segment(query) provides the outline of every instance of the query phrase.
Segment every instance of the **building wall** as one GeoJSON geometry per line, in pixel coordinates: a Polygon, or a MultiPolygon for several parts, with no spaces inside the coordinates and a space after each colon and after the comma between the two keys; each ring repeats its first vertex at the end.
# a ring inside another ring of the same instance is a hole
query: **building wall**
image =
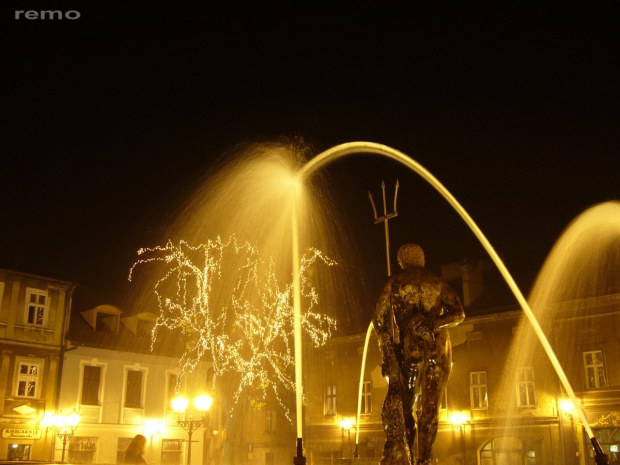
{"type": "Polygon", "coordinates": [[[39,424],[40,419],[46,411],[54,410],[57,398],[62,349],[71,306],[71,298],[74,287],[72,283],[0,268],[0,348],[2,357],[0,361],[0,420],[2,431],[0,439],[0,459],[13,458],[23,459],[46,460],[50,458],[52,438],[39,424]],[[30,303],[31,294],[34,301],[30,303]]]}
{"type": "MultiPolygon", "coordinates": [[[[453,347],[453,368],[440,417],[439,431],[433,448],[434,460],[442,464],[483,464],[516,463],[532,465],[571,464],[592,464],[590,446],[577,417],[562,410],[560,404],[565,396],[555,373],[541,346],[529,364],[532,374],[532,404],[517,405],[517,368],[510,357],[510,350],[517,328],[522,322],[522,311],[513,311],[468,318],[460,325],[450,331],[453,347]],[[485,373],[488,404],[475,406],[472,400],[472,373],[485,373]],[[461,414],[465,421],[457,425],[454,420],[455,413],[461,414]]],[[[337,463],[338,459],[352,459],[355,446],[355,428],[351,428],[351,445],[346,431],[338,424],[343,418],[355,416],[363,334],[334,340],[317,351],[318,369],[309,369],[306,384],[308,399],[305,416],[305,440],[309,464],[314,465],[337,463]],[[326,387],[330,385],[336,385],[337,411],[335,415],[325,415],[326,387]]],[[[609,454],[620,441],[620,419],[618,373],[620,335],[617,309],[607,308],[605,316],[587,317],[588,325],[583,321],[572,321],[573,329],[570,334],[584,333],[584,337],[571,336],[570,342],[562,339],[559,344],[574,346],[574,355],[560,360],[576,390],[589,421],[609,454]],[[599,389],[586,389],[582,351],[601,349],[604,354],[607,384],[599,389]]],[[[380,419],[381,406],[387,390],[380,372],[381,361],[375,335],[371,338],[364,379],[372,381],[372,414],[361,417],[359,449],[360,459],[369,463],[379,463],[385,438],[380,419]]]]}
{"type": "MultiPolygon", "coordinates": [[[[307,405],[305,409],[305,441],[309,463],[314,464],[331,463],[333,459],[352,458],[354,453],[356,432],[354,428],[341,427],[341,421],[355,418],[357,414],[359,383],[366,333],[353,336],[334,339],[324,347],[317,349],[307,358],[312,361],[304,364],[309,374],[305,377],[306,385],[307,405]],[[326,412],[326,389],[333,389],[334,385],[336,389],[336,411],[326,412]]],[[[381,359],[376,339],[373,335],[369,344],[364,371],[364,381],[371,382],[370,412],[361,415],[358,453],[361,458],[366,459],[380,458],[383,444],[383,431],[381,421],[381,406],[387,392],[387,383],[381,375],[381,359]]]]}
{"type": "Polygon", "coordinates": [[[447,391],[447,408],[442,430],[452,435],[438,436],[434,450],[436,458],[455,463],[465,454],[466,463],[498,463],[506,456],[519,457],[520,463],[535,464],[558,463],[560,436],[556,393],[558,388],[556,375],[548,377],[539,375],[552,372],[552,368],[541,348],[535,360],[520,367],[510,357],[510,349],[522,317],[521,312],[510,312],[467,319],[458,327],[451,330],[453,345],[453,368],[447,391]],[[522,399],[519,407],[516,372],[520,368],[531,370],[532,379],[529,404],[522,399]],[[475,402],[482,397],[475,388],[476,384],[480,390],[482,385],[486,390],[488,402],[475,402]],[[457,424],[454,417],[457,413],[462,415],[463,423],[457,424]],[[484,377],[484,383],[479,382],[481,372],[484,377]]]}
{"type": "MultiPolygon", "coordinates": [[[[296,434],[294,420],[295,416],[294,405],[289,397],[281,393],[286,406],[290,408],[289,419],[285,414],[285,409],[276,402],[269,402],[265,405],[258,406],[244,405],[237,406],[234,414],[243,425],[241,429],[241,438],[229,438],[234,449],[228,463],[236,465],[270,465],[291,463],[295,454],[295,446],[296,434]]],[[[233,424],[228,424],[232,434],[233,424]]]]}
{"type": "MultiPolygon", "coordinates": [[[[620,455],[618,451],[620,444],[620,294],[612,294],[598,297],[563,303],[558,310],[552,337],[560,359],[587,419],[604,452],[610,456],[610,463],[620,463],[620,455]],[[592,386],[588,380],[583,353],[600,352],[602,362],[601,371],[603,375],[600,385],[592,386]]],[[[575,411],[560,411],[566,437],[566,456],[572,459],[567,463],[581,463],[594,464],[588,438],[575,411]]]]}
{"type": "MultiPolygon", "coordinates": [[[[126,442],[137,434],[144,434],[148,440],[145,458],[148,463],[162,463],[162,449],[180,450],[180,454],[168,454],[185,464],[188,434],[176,423],[178,418],[168,403],[175,395],[169,386],[169,376],[179,372],[177,358],[88,347],[78,347],[66,353],[59,407],[62,412],[74,410],[82,415],[82,419],[69,446],[71,456],[79,456],[80,452],[72,452],[82,447],[80,438],[89,438],[87,447],[94,448],[83,460],[95,463],[116,463],[120,452],[126,447],[126,442]],[[85,366],[101,366],[101,376],[99,392],[99,405],[85,405],[81,402],[85,366]],[[143,383],[142,408],[125,408],[124,403],[126,391],[128,369],[143,372],[143,383]],[[174,444],[175,440],[184,442],[174,444]]],[[[208,463],[207,456],[213,452],[205,449],[205,444],[214,445],[213,429],[217,429],[217,406],[213,406],[209,418],[214,417],[208,428],[203,425],[193,432],[192,463],[208,463]]],[[[180,393],[189,399],[208,391],[207,380],[207,365],[202,362],[184,383],[180,393]]],[[[55,456],[60,459],[62,444],[57,442],[55,456]]],[[[201,418],[195,413],[193,420],[201,418]]]]}

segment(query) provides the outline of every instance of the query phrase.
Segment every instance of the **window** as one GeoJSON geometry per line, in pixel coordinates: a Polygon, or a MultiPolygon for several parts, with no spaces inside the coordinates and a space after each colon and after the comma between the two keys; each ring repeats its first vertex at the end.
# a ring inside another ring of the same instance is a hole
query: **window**
{"type": "Polygon", "coordinates": [[[25,461],[30,459],[31,445],[27,444],[17,444],[13,443],[8,445],[7,459],[11,461],[25,461]]]}
{"type": "Polygon", "coordinates": [[[128,408],[142,408],[143,371],[137,370],[128,370],[126,380],[125,407],[128,408]]]}
{"type": "Polygon", "coordinates": [[[117,447],[117,458],[116,463],[120,464],[124,463],[125,452],[127,448],[133,439],[132,437],[120,437],[118,438],[117,447]]]}
{"type": "Polygon", "coordinates": [[[84,365],[82,384],[81,403],[83,405],[100,405],[99,393],[101,378],[101,366],[96,366],[84,365]]]}
{"type": "Polygon", "coordinates": [[[364,381],[363,384],[362,395],[362,399],[361,414],[372,414],[372,386],[371,381],[364,381]]]}
{"type": "Polygon", "coordinates": [[[536,452],[533,450],[529,450],[526,455],[526,458],[525,465],[536,465],[536,452]]]}
{"type": "Polygon", "coordinates": [[[266,420],[265,428],[265,432],[268,433],[275,432],[276,430],[276,412],[272,410],[266,410],[265,415],[266,413],[265,422],[266,420]]]}
{"type": "Polygon", "coordinates": [[[70,439],[68,450],[68,461],[71,463],[79,463],[83,464],[88,463],[94,463],[96,462],[95,458],[97,450],[98,437],[74,437],[70,439]]]}
{"type": "Polygon", "coordinates": [[[176,396],[177,390],[177,386],[178,374],[169,372],[166,374],[167,378],[166,404],[165,406],[166,410],[172,410],[172,401],[176,396]]]}
{"type": "Polygon", "coordinates": [[[147,338],[147,339],[151,338],[154,326],[154,321],[141,319],[138,319],[136,326],[136,336],[139,337],[147,338]]]}
{"type": "Polygon", "coordinates": [[[48,295],[46,291],[30,288],[26,288],[26,323],[30,325],[43,326],[46,324],[46,320],[48,304],[48,295]]]}
{"type": "Polygon", "coordinates": [[[533,367],[524,367],[517,370],[517,405],[520,407],[526,407],[535,406],[536,402],[535,395],[534,372],[533,367]]]}
{"type": "Polygon", "coordinates": [[[480,452],[480,465],[511,465],[516,464],[520,465],[524,464],[529,465],[535,463],[527,459],[524,462],[524,450],[522,441],[514,437],[498,437],[484,445],[480,452]]]}
{"type": "Polygon", "coordinates": [[[183,446],[184,441],[175,439],[163,439],[162,444],[161,463],[164,465],[181,465],[182,462],[183,446]]]}
{"type": "Polygon", "coordinates": [[[325,399],[324,410],[326,416],[332,416],[337,414],[336,403],[336,385],[328,385],[325,389],[325,399]]]}
{"type": "Polygon", "coordinates": [[[97,311],[95,317],[95,331],[114,334],[118,333],[120,319],[118,314],[102,312],[103,311],[97,311]]]}
{"type": "Polygon", "coordinates": [[[17,387],[16,385],[17,396],[33,398],[37,397],[42,376],[43,360],[25,359],[16,359],[16,366],[17,372],[16,379],[17,387]]]}
{"type": "Polygon", "coordinates": [[[471,409],[488,409],[487,379],[485,370],[480,372],[470,372],[470,393],[471,409]]]}
{"type": "Polygon", "coordinates": [[[588,389],[606,388],[606,382],[603,355],[602,351],[597,351],[583,352],[583,358],[586,380],[586,384],[588,389]]]}

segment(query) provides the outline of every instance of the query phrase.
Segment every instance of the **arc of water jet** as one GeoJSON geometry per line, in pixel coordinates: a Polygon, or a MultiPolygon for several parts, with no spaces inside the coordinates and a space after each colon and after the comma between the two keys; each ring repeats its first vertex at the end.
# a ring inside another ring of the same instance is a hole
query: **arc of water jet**
{"type": "Polygon", "coordinates": [[[371,322],[368,327],[366,334],[362,358],[361,370],[360,375],[360,381],[358,389],[358,398],[356,420],[355,452],[353,457],[358,457],[358,449],[360,428],[361,412],[361,405],[363,389],[363,383],[367,354],[367,349],[369,345],[370,338],[374,327],[373,323],[371,322]]]}
{"type": "MultiPolygon", "coordinates": [[[[307,177],[330,162],[354,153],[368,153],[386,156],[403,164],[418,174],[441,194],[456,211],[469,227],[485,249],[497,267],[520,305],[533,328],[553,366],[565,390],[577,408],[578,414],[591,440],[595,439],[591,428],[568,380],[557,358],[546,337],[528,304],[506,267],[484,234],[466,211],[448,190],[428,171],[420,164],[403,153],[399,151],[384,145],[370,142],[352,142],[336,146],[323,152],[306,164],[300,172],[300,179],[307,177]]],[[[356,442],[359,434],[359,414],[356,426],[356,442]]],[[[301,405],[297,405],[297,417],[301,418],[301,405]]]]}

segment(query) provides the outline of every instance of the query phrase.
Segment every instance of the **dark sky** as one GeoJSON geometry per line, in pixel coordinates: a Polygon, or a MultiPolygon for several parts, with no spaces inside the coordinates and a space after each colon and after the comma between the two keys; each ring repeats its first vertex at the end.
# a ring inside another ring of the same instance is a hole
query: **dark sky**
{"type": "MultiPolygon", "coordinates": [[[[3,2],[3,73],[2,109],[0,265],[67,277],[118,300],[113,291],[124,281],[138,247],[154,245],[169,218],[218,159],[239,143],[300,135],[319,152],[342,142],[365,140],[387,144],[412,156],[441,180],[477,221],[526,291],[563,227],[588,206],[620,197],[620,143],[619,114],[620,51],[618,37],[620,10],[616,2],[579,2],[572,6],[438,6],[414,1],[410,7],[386,7],[380,2],[360,1],[348,6],[254,6],[168,3],[165,7],[151,2],[77,2],[20,0],[3,2]],[[77,20],[14,20],[15,10],[78,10],[77,20]]],[[[373,225],[367,190],[379,197],[382,178],[391,186],[400,178],[399,218],[391,223],[394,248],[406,241],[419,241],[426,249],[430,266],[483,253],[453,212],[420,179],[392,163],[363,157],[335,165],[329,173],[355,228],[377,255],[369,264],[381,274],[382,228],[373,225]]]]}

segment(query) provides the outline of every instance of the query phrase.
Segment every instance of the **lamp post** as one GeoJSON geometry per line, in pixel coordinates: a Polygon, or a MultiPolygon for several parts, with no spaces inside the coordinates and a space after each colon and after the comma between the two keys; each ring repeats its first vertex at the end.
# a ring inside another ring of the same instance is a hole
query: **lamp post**
{"type": "MultiPolygon", "coordinates": [[[[563,418],[565,414],[570,420],[570,434],[569,438],[573,439],[574,430],[573,415],[575,412],[575,406],[571,399],[563,398],[557,400],[559,408],[558,416],[559,420],[559,424],[560,438],[562,446],[562,450],[564,463],[567,463],[567,456],[568,458],[565,434],[565,428],[563,418]]],[[[571,446],[569,450],[573,453],[576,452],[573,441],[571,441],[571,446]]]]}
{"type": "Polygon", "coordinates": [[[175,413],[177,413],[177,422],[188,434],[187,459],[186,464],[191,465],[192,438],[193,432],[202,426],[203,424],[208,423],[208,418],[207,414],[214,399],[206,395],[202,395],[194,398],[194,405],[197,411],[200,412],[200,419],[193,419],[191,413],[187,419],[186,416],[186,412],[189,402],[190,401],[182,397],[178,397],[172,400],[171,405],[175,413]]]}
{"type": "Polygon", "coordinates": [[[470,421],[470,417],[466,413],[462,412],[454,412],[450,418],[451,422],[460,433],[461,450],[462,456],[462,461],[463,465],[465,465],[466,461],[465,428],[465,424],[470,421]]]}
{"type": "Polygon", "coordinates": [[[82,417],[78,414],[74,412],[70,414],[46,414],[40,424],[48,429],[50,428],[54,428],[56,436],[61,440],[63,446],[62,453],[61,462],[65,463],[65,457],[67,445],[73,436],[77,428],[81,418],[82,417]]]}
{"type": "Polygon", "coordinates": [[[351,418],[343,418],[339,423],[342,429],[342,438],[344,442],[344,438],[345,430],[347,431],[348,440],[347,441],[347,452],[350,452],[350,450],[351,428],[353,428],[355,424],[355,420],[351,418]]]}

